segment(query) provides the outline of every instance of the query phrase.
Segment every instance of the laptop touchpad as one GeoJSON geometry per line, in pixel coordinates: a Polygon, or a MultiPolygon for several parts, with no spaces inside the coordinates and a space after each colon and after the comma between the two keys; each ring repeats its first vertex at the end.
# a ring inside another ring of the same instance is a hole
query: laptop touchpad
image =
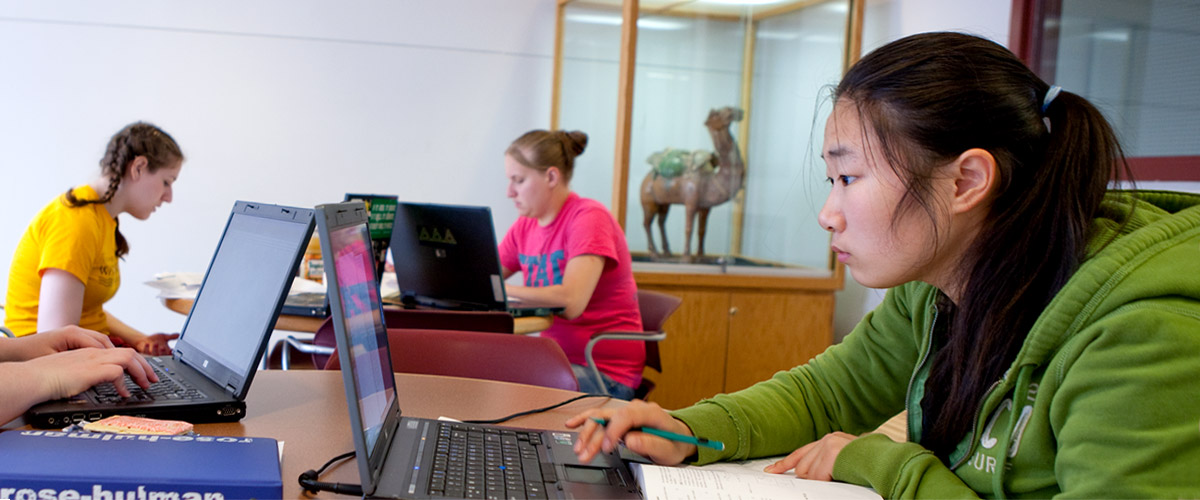
{"type": "Polygon", "coordinates": [[[608,469],[602,468],[584,467],[569,465],[563,465],[566,475],[566,480],[570,482],[603,485],[615,484],[610,481],[608,469]]]}

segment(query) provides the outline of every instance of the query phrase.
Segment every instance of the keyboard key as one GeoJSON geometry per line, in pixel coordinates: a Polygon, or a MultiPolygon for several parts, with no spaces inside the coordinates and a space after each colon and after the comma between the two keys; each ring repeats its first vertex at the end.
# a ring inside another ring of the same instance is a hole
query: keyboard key
{"type": "Polygon", "coordinates": [[[538,499],[547,498],[545,481],[554,481],[545,477],[544,470],[554,471],[553,465],[540,463],[536,444],[541,442],[537,434],[498,428],[457,423],[440,423],[437,432],[428,491],[431,496],[478,498],[533,498],[538,499]]]}

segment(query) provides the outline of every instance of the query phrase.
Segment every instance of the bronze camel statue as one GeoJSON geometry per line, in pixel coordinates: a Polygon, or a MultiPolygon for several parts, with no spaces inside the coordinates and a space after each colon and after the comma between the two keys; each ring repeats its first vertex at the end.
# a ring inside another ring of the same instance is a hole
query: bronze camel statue
{"type": "Polygon", "coordinates": [[[685,261],[691,261],[690,247],[694,221],[699,216],[699,226],[697,256],[703,257],[707,219],[711,208],[729,200],[742,188],[745,166],[736,142],[729,129],[731,124],[742,119],[743,111],[735,106],[711,110],[705,122],[713,142],[715,152],[700,151],[690,152],[670,148],[654,154],[647,160],[653,167],[641,184],[640,198],[644,213],[643,223],[651,256],[658,257],[651,228],[653,220],[657,216],[664,255],[671,256],[664,227],[667,214],[671,204],[682,204],[685,208],[685,243],[683,256],[685,261]]]}

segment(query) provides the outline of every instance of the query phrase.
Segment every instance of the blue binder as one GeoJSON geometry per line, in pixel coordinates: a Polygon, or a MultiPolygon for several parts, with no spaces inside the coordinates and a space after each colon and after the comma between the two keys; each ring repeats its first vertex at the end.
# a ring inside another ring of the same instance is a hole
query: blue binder
{"type": "Polygon", "coordinates": [[[0,498],[53,498],[132,499],[168,498],[281,498],[283,493],[277,442],[273,439],[253,437],[129,435],[96,433],[70,433],[59,431],[28,430],[0,432],[0,453],[4,458],[4,466],[0,468],[0,498]]]}

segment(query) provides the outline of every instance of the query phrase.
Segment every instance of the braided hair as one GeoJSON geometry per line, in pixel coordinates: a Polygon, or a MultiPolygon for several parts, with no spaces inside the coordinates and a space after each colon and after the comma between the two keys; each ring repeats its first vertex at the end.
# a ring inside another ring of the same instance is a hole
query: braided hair
{"type": "MultiPolygon", "coordinates": [[[[101,174],[109,179],[108,189],[97,199],[81,199],[75,196],[73,189],[68,189],[64,196],[68,206],[77,207],[93,204],[103,204],[112,200],[130,164],[139,156],[147,158],[149,171],[153,173],[159,169],[171,165],[184,159],[181,149],[174,139],[164,131],[154,125],[143,122],[135,122],[125,127],[112,136],[100,161],[101,174]]],[[[116,255],[119,259],[129,252],[128,243],[119,230],[119,223],[115,232],[116,246],[116,255]]]]}

